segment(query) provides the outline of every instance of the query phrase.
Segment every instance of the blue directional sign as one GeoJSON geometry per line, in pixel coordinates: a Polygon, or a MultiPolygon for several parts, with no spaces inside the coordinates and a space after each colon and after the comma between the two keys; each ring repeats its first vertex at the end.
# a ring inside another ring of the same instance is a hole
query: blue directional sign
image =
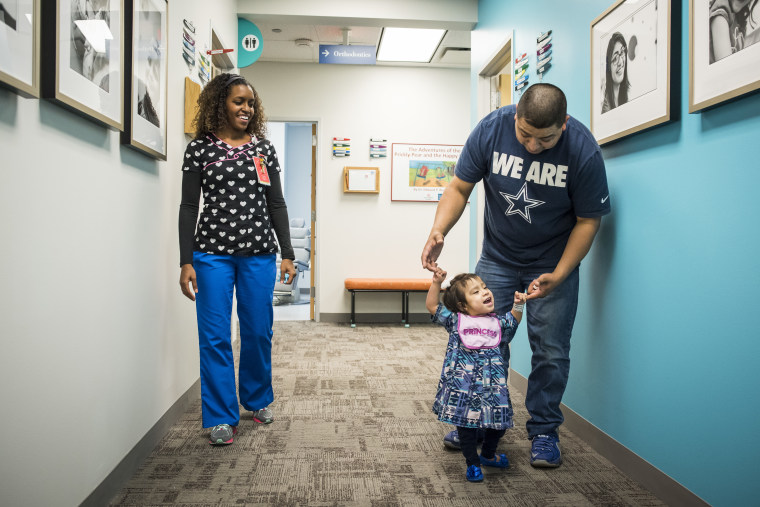
{"type": "Polygon", "coordinates": [[[354,45],[319,45],[319,64],[351,64],[372,65],[376,64],[376,50],[375,46],[354,45]]]}

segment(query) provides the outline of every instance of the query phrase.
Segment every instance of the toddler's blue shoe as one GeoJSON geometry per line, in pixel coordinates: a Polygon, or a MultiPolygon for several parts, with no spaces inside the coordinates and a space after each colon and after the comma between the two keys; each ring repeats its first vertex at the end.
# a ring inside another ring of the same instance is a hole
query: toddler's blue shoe
{"type": "Polygon", "coordinates": [[[490,459],[484,458],[481,454],[480,459],[481,464],[490,467],[505,468],[505,469],[510,467],[510,463],[505,454],[499,454],[494,456],[494,458],[490,459]]]}
{"type": "Polygon", "coordinates": [[[484,478],[482,473],[481,468],[476,465],[469,465],[466,472],[466,477],[468,481],[473,482],[481,482],[484,478]]]}
{"type": "Polygon", "coordinates": [[[560,466],[561,462],[561,454],[558,443],[560,441],[556,435],[536,435],[532,440],[530,464],[534,467],[543,468],[555,468],[560,466]]]}

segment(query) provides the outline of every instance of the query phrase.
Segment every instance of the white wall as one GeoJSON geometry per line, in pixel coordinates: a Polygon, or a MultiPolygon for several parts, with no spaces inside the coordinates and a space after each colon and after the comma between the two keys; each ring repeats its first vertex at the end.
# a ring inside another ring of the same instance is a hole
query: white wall
{"type": "Polygon", "coordinates": [[[212,9],[199,0],[187,0],[169,5],[168,161],[159,163],[120,145],[119,135],[46,101],[21,98],[8,90],[0,89],[0,177],[0,235],[2,242],[0,317],[2,348],[0,355],[0,432],[4,441],[0,451],[0,503],[7,505],[77,505],[83,501],[181,396],[198,380],[199,372],[195,307],[179,293],[177,216],[180,193],[180,167],[186,139],[182,132],[185,65],[179,45],[183,17],[195,20],[199,44],[209,37],[209,15],[227,44],[237,41],[237,22],[234,0],[217,1],[212,9]]]}
{"type": "MultiPolygon", "coordinates": [[[[350,313],[350,297],[342,285],[346,277],[409,277],[426,278],[431,275],[421,268],[420,255],[434,218],[435,204],[427,202],[402,202],[390,200],[391,163],[390,150],[388,159],[369,159],[369,138],[374,137],[386,138],[390,143],[463,144],[469,132],[469,70],[404,67],[292,64],[259,62],[240,70],[252,83],[262,98],[264,109],[271,121],[318,121],[317,173],[316,282],[317,312],[323,315],[350,313]],[[342,179],[343,167],[347,166],[378,166],[381,172],[380,194],[343,194],[342,179]],[[351,137],[351,157],[333,159],[331,151],[332,137],[351,137]]],[[[469,225],[467,220],[461,220],[450,233],[441,260],[442,266],[454,273],[468,269],[469,225]]],[[[390,294],[368,294],[358,298],[357,311],[375,313],[400,313],[400,297],[390,294]]],[[[409,311],[425,313],[424,298],[414,297],[409,311]]]]}

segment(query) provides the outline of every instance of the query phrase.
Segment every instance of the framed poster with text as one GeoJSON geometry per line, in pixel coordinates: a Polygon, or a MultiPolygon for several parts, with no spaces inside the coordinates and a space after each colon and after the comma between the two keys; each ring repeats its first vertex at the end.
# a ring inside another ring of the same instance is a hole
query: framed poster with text
{"type": "Polygon", "coordinates": [[[392,143],[391,201],[423,201],[438,202],[446,187],[454,176],[455,167],[463,146],[458,145],[422,144],[392,143]]]}

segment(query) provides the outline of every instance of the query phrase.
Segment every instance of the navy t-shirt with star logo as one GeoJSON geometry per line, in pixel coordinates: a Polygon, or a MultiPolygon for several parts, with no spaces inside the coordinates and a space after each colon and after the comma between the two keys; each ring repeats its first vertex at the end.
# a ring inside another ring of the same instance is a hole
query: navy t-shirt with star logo
{"type": "MultiPolygon", "coordinates": [[[[251,142],[234,147],[212,135],[188,143],[185,153],[182,171],[200,173],[203,204],[195,231],[193,250],[206,253],[248,256],[257,254],[274,253],[279,249],[271,221],[267,194],[270,189],[265,178],[259,178],[254,159],[259,158],[260,165],[266,169],[268,175],[277,174],[280,169],[274,148],[268,140],[253,138],[251,142]]],[[[274,178],[273,184],[279,185],[279,178],[274,178]]]]}
{"type": "Polygon", "coordinates": [[[600,217],[610,212],[610,201],[605,169],[600,147],[591,133],[583,124],[571,117],[567,120],[567,127],[554,147],[535,155],[528,152],[517,140],[515,120],[516,106],[510,105],[496,110],[483,118],[468,137],[456,165],[455,175],[463,181],[473,183],[484,180],[485,197],[483,256],[516,269],[553,269],[559,261],[578,217],[600,217]]]}

